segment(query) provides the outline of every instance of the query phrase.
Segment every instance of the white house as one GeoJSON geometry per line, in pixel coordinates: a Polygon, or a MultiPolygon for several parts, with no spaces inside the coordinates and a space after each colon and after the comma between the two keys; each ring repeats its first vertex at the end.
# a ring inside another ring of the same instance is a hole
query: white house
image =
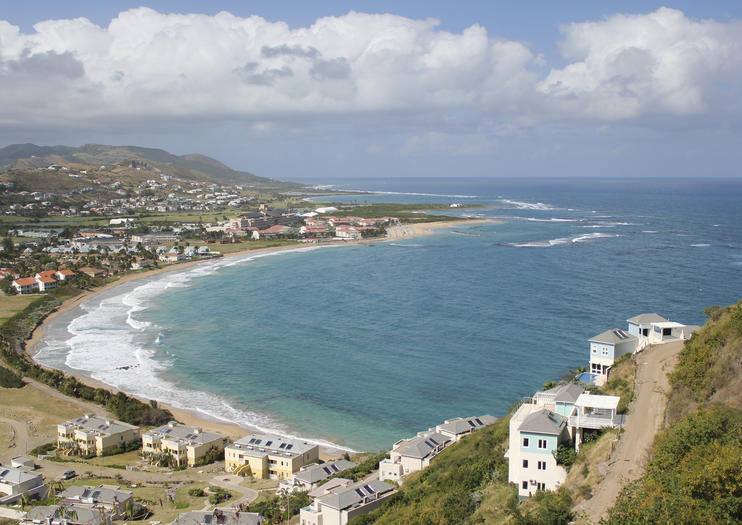
{"type": "Polygon", "coordinates": [[[319,483],[334,475],[351,468],[355,467],[357,463],[342,459],[319,464],[315,464],[302,467],[300,471],[293,474],[290,480],[283,480],[279,485],[279,489],[284,489],[292,491],[297,490],[311,490],[317,487],[319,483]]]}
{"type": "Polygon", "coordinates": [[[416,437],[396,442],[390,452],[390,457],[381,461],[379,465],[379,479],[400,482],[405,475],[424,469],[429,465],[433,458],[452,442],[452,438],[436,432],[421,432],[416,437]]]}
{"type": "Polygon", "coordinates": [[[608,374],[616,359],[625,354],[633,353],[637,347],[638,338],[620,329],[612,329],[597,335],[589,340],[590,346],[590,373],[595,375],[595,383],[599,385],[605,384],[608,374]]]}
{"type": "Polygon", "coordinates": [[[463,437],[473,432],[495,423],[498,419],[490,415],[484,415],[479,417],[457,418],[449,419],[428,431],[439,433],[449,438],[454,442],[458,442],[463,437]]]}
{"type": "Polygon", "coordinates": [[[629,334],[638,338],[639,342],[638,349],[644,348],[647,344],[659,344],[688,339],[699,327],[695,326],[690,326],[671,321],[655,313],[645,313],[631,318],[627,320],[629,334]]]}
{"type": "Polygon", "coordinates": [[[300,525],[345,525],[354,518],[367,513],[382,505],[387,499],[397,492],[393,485],[377,480],[367,481],[361,481],[350,485],[338,487],[326,495],[313,500],[312,504],[300,510],[300,525]]]}
{"type": "Polygon", "coordinates": [[[4,467],[0,466],[0,504],[9,504],[18,500],[23,494],[34,495],[38,494],[41,498],[46,495],[47,488],[42,479],[42,475],[30,473],[22,469],[10,467],[4,467]]]}
{"type": "Polygon", "coordinates": [[[625,416],[617,413],[619,396],[590,395],[579,383],[568,383],[536,394],[518,408],[510,420],[509,447],[505,455],[509,462],[509,482],[517,485],[519,496],[528,497],[538,490],[556,490],[566,477],[566,469],[556,463],[555,452],[561,443],[570,443],[573,439],[578,450],[582,441],[584,429],[618,428],[624,424],[625,416]]]}

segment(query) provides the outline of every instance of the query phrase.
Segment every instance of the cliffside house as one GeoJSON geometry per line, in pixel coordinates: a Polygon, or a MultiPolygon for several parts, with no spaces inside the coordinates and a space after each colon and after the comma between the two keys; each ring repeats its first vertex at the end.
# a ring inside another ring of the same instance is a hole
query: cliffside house
{"type": "Polygon", "coordinates": [[[167,424],[155,429],[150,430],[142,435],[143,452],[153,454],[168,454],[172,456],[178,466],[186,465],[192,467],[209,452],[214,451],[219,452],[223,450],[228,440],[223,436],[215,433],[205,432],[200,428],[188,426],[172,421],[167,424]]]}
{"type": "Polygon", "coordinates": [[[60,503],[66,506],[73,505],[79,508],[105,510],[113,519],[125,519],[127,514],[127,507],[132,508],[134,504],[133,493],[129,491],[122,491],[119,486],[110,485],[88,486],[79,486],[71,485],[62,492],[57,495],[63,499],[60,503]]]}
{"type": "Polygon", "coordinates": [[[10,504],[19,500],[23,495],[32,496],[46,497],[47,491],[47,487],[44,483],[41,475],[28,472],[24,469],[0,466],[0,504],[10,504]]]}
{"type": "Polygon", "coordinates": [[[539,490],[556,490],[566,477],[566,469],[557,463],[554,454],[560,444],[574,441],[576,449],[580,447],[584,429],[614,428],[622,426],[625,419],[623,415],[617,414],[618,396],[589,395],[578,383],[568,383],[537,393],[522,404],[511,418],[509,430],[509,447],[505,455],[509,462],[509,482],[517,484],[519,497],[527,497],[539,490]]]}
{"type": "Polygon", "coordinates": [[[86,413],[84,416],[58,424],[57,429],[57,445],[59,449],[75,448],[83,455],[95,455],[100,456],[117,448],[121,448],[134,441],[139,440],[139,427],[122,422],[86,413]]]}
{"type": "Polygon", "coordinates": [[[403,477],[412,472],[418,471],[427,467],[435,456],[441,452],[445,447],[452,443],[452,438],[443,434],[435,432],[420,432],[416,437],[396,442],[390,452],[390,457],[381,461],[379,465],[379,479],[401,482],[403,477]]]}
{"type": "Polygon", "coordinates": [[[428,431],[434,431],[449,438],[454,442],[458,442],[461,438],[485,427],[494,424],[498,419],[490,415],[484,415],[479,417],[455,418],[447,420],[443,423],[438,425],[428,431]]]}
{"type": "Polygon", "coordinates": [[[250,475],[255,478],[264,479],[288,479],[303,466],[317,462],[319,458],[319,446],[302,440],[286,438],[269,434],[250,434],[230,445],[225,450],[225,469],[229,472],[250,475]]]}
{"type": "Polygon", "coordinates": [[[589,340],[590,346],[590,373],[595,375],[594,381],[597,385],[601,385],[605,383],[611,368],[617,358],[623,355],[632,353],[636,350],[638,338],[620,329],[612,329],[597,335],[589,340]]]}

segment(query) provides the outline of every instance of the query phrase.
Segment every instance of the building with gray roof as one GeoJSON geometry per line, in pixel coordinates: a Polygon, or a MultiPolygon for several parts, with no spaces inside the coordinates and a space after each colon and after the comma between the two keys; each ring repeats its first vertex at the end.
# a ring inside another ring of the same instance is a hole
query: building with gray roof
{"type": "Polygon", "coordinates": [[[293,474],[293,483],[301,490],[310,490],[316,487],[318,483],[325,480],[329,477],[356,466],[356,463],[343,459],[341,459],[312,466],[308,466],[293,474]]]}
{"type": "Polygon", "coordinates": [[[464,418],[455,418],[447,420],[434,428],[429,429],[429,431],[438,433],[448,437],[455,442],[456,442],[464,436],[493,424],[499,419],[489,415],[482,416],[475,416],[464,418]]]}
{"type": "Polygon", "coordinates": [[[326,495],[315,499],[312,504],[300,510],[300,522],[304,525],[345,525],[354,518],[367,513],[382,505],[386,500],[397,492],[395,486],[378,480],[360,481],[347,486],[339,487],[326,495]]]}
{"type": "Polygon", "coordinates": [[[41,475],[31,473],[19,468],[0,466],[0,503],[5,504],[11,503],[15,501],[25,494],[29,495],[46,494],[46,485],[44,485],[41,475]]]}
{"type": "Polygon", "coordinates": [[[109,418],[88,414],[84,416],[61,423],[57,425],[57,444],[59,448],[78,452],[83,455],[102,455],[118,448],[123,448],[128,444],[139,439],[139,427],[109,418]]]}
{"type": "Polygon", "coordinates": [[[256,433],[244,437],[225,448],[225,469],[229,472],[250,475],[254,478],[287,480],[303,466],[317,462],[319,458],[319,445],[301,439],[297,439],[271,434],[260,434],[256,433]]]}
{"type": "Polygon", "coordinates": [[[195,511],[180,514],[171,525],[262,525],[265,521],[261,514],[232,509],[227,509],[217,508],[209,511],[195,511]]]}
{"type": "Polygon", "coordinates": [[[88,486],[81,486],[71,485],[62,492],[58,494],[64,504],[90,509],[95,508],[104,509],[115,518],[123,518],[126,514],[127,506],[134,506],[133,493],[130,491],[121,491],[119,486],[110,485],[88,486]]]}
{"type": "Polygon", "coordinates": [[[170,455],[178,465],[194,466],[208,453],[221,452],[227,444],[227,439],[220,434],[204,431],[199,427],[191,427],[172,421],[167,424],[142,434],[143,452],[150,455],[165,454],[170,455]]]}
{"type": "Polygon", "coordinates": [[[453,442],[452,438],[442,433],[432,432],[422,432],[418,436],[405,440],[401,440],[394,444],[389,457],[379,463],[379,479],[400,482],[405,475],[421,470],[427,467],[435,456],[441,452],[444,448],[453,442]]]}
{"type": "Polygon", "coordinates": [[[37,506],[30,509],[21,521],[22,524],[29,525],[110,525],[111,521],[111,517],[101,510],[81,507],[74,505],[70,505],[62,506],[57,505],[53,506],[37,506]]]}

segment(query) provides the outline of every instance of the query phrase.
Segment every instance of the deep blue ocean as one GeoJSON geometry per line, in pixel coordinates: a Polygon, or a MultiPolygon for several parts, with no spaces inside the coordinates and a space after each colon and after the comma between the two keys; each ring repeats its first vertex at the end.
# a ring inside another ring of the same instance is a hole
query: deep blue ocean
{"type": "Polygon", "coordinates": [[[495,219],[494,223],[461,225],[424,237],[361,245],[292,250],[269,256],[230,258],[126,284],[98,296],[53,321],[36,359],[52,366],[75,369],[127,391],[228,420],[330,442],[357,450],[378,450],[451,417],[485,414],[503,415],[514,402],[573,369],[588,364],[588,338],[610,328],[626,328],[626,318],[649,311],[686,324],[704,324],[703,307],[737,302],[742,295],[742,180],[692,180],[451,179],[389,179],[325,181],[337,188],[387,192],[348,197],[334,201],[484,204],[487,208],[451,210],[450,214],[495,219]]]}

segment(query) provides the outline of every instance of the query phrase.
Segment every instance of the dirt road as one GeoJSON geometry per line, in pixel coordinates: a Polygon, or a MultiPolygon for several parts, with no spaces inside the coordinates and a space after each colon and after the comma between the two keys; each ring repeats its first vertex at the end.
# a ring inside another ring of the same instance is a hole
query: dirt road
{"type": "Polygon", "coordinates": [[[608,470],[604,478],[593,488],[593,497],[579,506],[577,510],[585,510],[590,523],[597,523],[614,504],[617,496],[624,484],[642,475],[655,434],[662,428],[669,389],[669,382],[667,374],[673,370],[684,342],[675,342],[651,347],[636,356],[637,370],[635,385],[635,396],[630,408],[622,436],[608,463],[608,470]]]}

